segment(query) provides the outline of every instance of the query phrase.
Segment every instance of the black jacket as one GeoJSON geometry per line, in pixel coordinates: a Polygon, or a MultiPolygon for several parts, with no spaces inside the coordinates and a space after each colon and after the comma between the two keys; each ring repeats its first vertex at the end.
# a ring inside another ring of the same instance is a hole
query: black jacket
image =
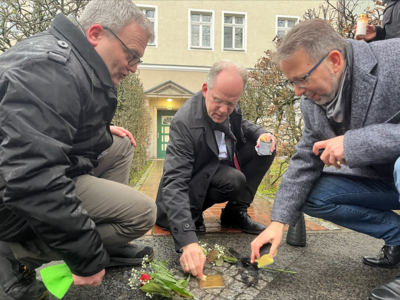
{"type": "MultiPolygon", "coordinates": [[[[205,111],[203,109],[204,98],[201,90],[185,103],[175,115],[171,122],[169,138],[164,165],[163,176],[161,180],[156,201],[157,209],[157,219],[156,224],[164,228],[170,229],[175,242],[175,247],[177,251],[188,244],[197,242],[194,223],[202,213],[202,208],[210,182],[220,164],[218,156],[219,152],[215,139],[215,135],[210,123],[206,121],[205,111]]],[[[259,136],[267,131],[260,126],[243,119],[238,106],[230,116],[231,129],[237,140],[237,150],[246,143],[246,139],[257,140],[259,136]]]]}
{"type": "Polygon", "coordinates": [[[83,34],[64,16],[60,14],[55,17],[49,31],[31,37],[15,45],[0,56],[0,240],[7,241],[20,242],[38,237],[62,257],[75,275],[90,276],[102,270],[108,262],[109,258],[103,247],[101,238],[93,222],[82,208],[80,199],[74,193],[75,186],[73,178],[79,175],[90,174],[97,165],[97,156],[112,144],[112,137],[109,126],[117,105],[116,91],[106,65],[83,34]]]}

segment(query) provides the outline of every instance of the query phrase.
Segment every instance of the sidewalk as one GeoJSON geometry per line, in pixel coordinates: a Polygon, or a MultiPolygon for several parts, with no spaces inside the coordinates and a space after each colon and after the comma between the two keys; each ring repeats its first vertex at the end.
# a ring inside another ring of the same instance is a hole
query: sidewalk
{"type": "MultiPolygon", "coordinates": [[[[216,289],[199,289],[196,278],[191,278],[188,288],[198,299],[205,300],[352,300],[367,299],[370,290],[384,282],[393,279],[397,270],[372,268],[362,264],[361,257],[367,255],[376,255],[384,243],[381,241],[310,217],[307,223],[307,247],[294,247],[287,244],[284,235],[272,268],[297,272],[293,274],[266,270],[252,272],[238,265],[230,265],[226,263],[220,267],[213,266],[207,262],[204,268],[205,275],[221,274],[226,288],[216,289]]],[[[68,300],[111,300],[151,299],[138,289],[132,290],[128,285],[132,267],[120,267],[107,269],[102,283],[98,288],[72,286],[63,299],[68,300]]],[[[200,241],[206,242],[210,245],[218,244],[230,248],[234,248],[239,254],[250,255],[250,244],[255,236],[231,230],[221,229],[218,222],[220,207],[212,208],[206,212],[207,233],[199,237],[200,241]]],[[[179,261],[180,256],[175,252],[171,235],[156,227],[145,236],[134,242],[154,247],[157,259],[161,261],[169,260],[168,266],[177,277],[186,279],[187,275],[183,273],[179,261]]],[[[163,161],[155,161],[137,188],[155,199],[162,170],[163,161]]],[[[269,225],[272,201],[257,196],[249,212],[254,219],[269,225]]],[[[10,300],[2,296],[0,291],[0,300],[10,300]]],[[[50,296],[48,300],[56,300],[55,296],[50,296]]],[[[161,300],[160,296],[152,299],[161,300]]],[[[133,269],[141,270],[140,266],[133,269]]]]}
{"type": "MultiPolygon", "coordinates": [[[[154,160],[147,173],[146,175],[145,173],[146,179],[137,186],[138,189],[155,200],[156,198],[160,180],[162,175],[163,164],[164,160],[154,160]]],[[[249,216],[255,221],[263,224],[267,226],[271,223],[271,213],[273,204],[272,199],[264,198],[260,195],[256,195],[255,199],[248,211],[249,216]]],[[[222,228],[219,223],[221,212],[221,208],[225,207],[226,203],[217,204],[203,212],[204,216],[207,233],[241,233],[241,231],[230,228],[222,228]]],[[[306,216],[306,225],[307,231],[315,231],[338,230],[340,228],[331,224],[306,216]]],[[[170,232],[164,230],[156,225],[153,230],[149,231],[146,235],[160,236],[165,235],[170,235],[170,232]]],[[[284,229],[287,231],[288,227],[284,229]]]]}

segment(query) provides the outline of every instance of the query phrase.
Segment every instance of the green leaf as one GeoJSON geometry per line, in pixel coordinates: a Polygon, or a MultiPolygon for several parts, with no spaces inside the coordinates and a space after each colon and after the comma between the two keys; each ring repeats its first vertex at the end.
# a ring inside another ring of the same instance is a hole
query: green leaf
{"type": "Polygon", "coordinates": [[[182,288],[174,284],[169,282],[165,282],[166,286],[170,288],[175,292],[182,296],[186,297],[187,298],[194,298],[194,296],[184,288],[182,288]]]}
{"type": "Polygon", "coordinates": [[[183,288],[186,288],[187,284],[188,285],[190,278],[190,273],[188,277],[186,278],[188,279],[182,279],[178,280],[177,285],[178,285],[183,288]]]}
{"type": "Polygon", "coordinates": [[[217,267],[218,266],[222,266],[224,261],[224,259],[222,256],[215,261],[217,267]]]}
{"type": "Polygon", "coordinates": [[[146,284],[139,288],[144,292],[147,293],[156,293],[163,296],[164,297],[173,298],[173,297],[170,292],[162,288],[161,285],[158,284],[154,282],[150,282],[146,284]]]}
{"type": "Polygon", "coordinates": [[[215,249],[214,249],[208,254],[207,259],[210,263],[211,263],[218,259],[219,251],[215,249]]]}
{"type": "Polygon", "coordinates": [[[153,278],[157,278],[163,281],[167,281],[175,283],[177,282],[175,278],[172,276],[167,274],[155,273],[150,273],[152,274],[148,274],[153,278]]]}
{"type": "Polygon", "coordinates": [[[238,260],[234,257],[226,256],[224,256],[224,261],[228,263],[233,264],[237,263],[238,260]]]}

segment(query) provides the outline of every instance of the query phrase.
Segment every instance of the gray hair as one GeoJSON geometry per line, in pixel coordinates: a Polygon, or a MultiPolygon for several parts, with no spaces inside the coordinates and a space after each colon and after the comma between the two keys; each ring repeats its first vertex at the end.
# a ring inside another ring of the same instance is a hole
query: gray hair
{"type": "Polygon", "coordinates": [[[307,57],[311,62],[315,62],[319,60],[328,53],[333,50],[340,50],[343,57],[345,53],[346,43],[345,39],[339,35],[329,23],[323,20],[317,19],[312,19],[300,23],[291,29],[283,38],[282,42],[278,47],[276,54],[276,61],[279,62],[282,60],[289,60],[296,51],[302,48],[306,51],[307,57]]]}
{"type": "Polygon", "coordinates": [[[234,69],[235,69],[242,78],[243,80],[243,89],[246,84],[248,75],[247,73],[247,69],[241,64],[240,63],[229,60],[221,60],[216,62],[215,62],[211,68],[208,74],[206,83],[207,83],[207,88],[212,89],[217,76],[221,71],[233,68],[234,69]]]}
{"type": "Polygon", "coordinates": [[[154,30],[151,23],[139,8],[130,0],[92,0],[86,6],[83,13],[79,19],[79,21],[85,32],[93,25],[98,24],[107,27],[116,33],[120,32],[124,27],[133,21],[146,31],[147,37],[151,43],[154,39],[154,30]]]}

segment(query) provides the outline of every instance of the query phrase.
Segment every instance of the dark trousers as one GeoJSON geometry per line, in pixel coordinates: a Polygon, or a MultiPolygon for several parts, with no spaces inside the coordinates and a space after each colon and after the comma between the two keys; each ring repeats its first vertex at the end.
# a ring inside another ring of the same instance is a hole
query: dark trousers
{"type": "Polygon", "coordinates": [[[246,144],[237,150],[239,159],[241,164],[242,170],[240,171],[222,162],[212,179],[203,206],[203,211],[217,203],[222,203],[227,201],[226,210],[246,211],[254,199],[257,190],[262,180],[272,163],[276,152],[271,155],[263,156],[259,156],[255,150],[256,142],[248,141],[246,144]]]}

